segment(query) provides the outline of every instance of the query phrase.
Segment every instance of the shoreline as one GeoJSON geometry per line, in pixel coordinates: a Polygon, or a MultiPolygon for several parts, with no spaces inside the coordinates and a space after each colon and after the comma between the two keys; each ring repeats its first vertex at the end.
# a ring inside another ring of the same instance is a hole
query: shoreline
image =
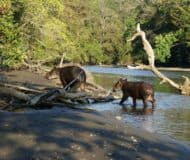
{"type": "MultiPolygon", "coordinates": [[[[124,67],[128,69],[143,70],[147,70],[145,69],[139,68],[138,69],[138,65],[112,65],[113,64],[108,65],[104,64],[94,65],[84,64],[86,65],[80,65],[83,66],[93,66],[108,67],[113,67],[115,68],[124,67]],[[129,66],[129,68],[127,67],[129,66]],[[136,66],[137,68],[135,68],[136,66]]],[[[179,71],[186,72],[190,72],[190,68],[186,67],[158,67],[156,66],[157,69],[163,71],[179,71]]],[[[11,69],[10,70],[4,69],[4,70],[0,68],[0,72],[4,72],[9,71],[7,72],[12,71],[21,71],[24,69],[17,69],[19,70],[11,69]]],[[[52,68],[48,66],[42,66],[45,67],[44,70],[49,70],[46,68],[52,68]]]]}
{"type": "Polygon", "coordinates": [[[0,112],[0,134],[1,138],[0,147],[0,159],[13,160],[24,160],[28,159],[37,160],[54,160],[58,159],[61,160],[65,159],[78,160],[77,158],[89,160],[87,159],[95,160],[99,159],[104,160],[112,159],[119,160],[125,159],[130,160],[138,159],[145,160],[156,160],[160,159],[165,160],[171,159],[176,160],[184,160],[189,158],[190,146],[165,136],[155,133],[150,133],[144,130],[130,126],[117,119],[110,112],[102,113],[95,111],[64,110],[63,108],[62,112],[56,112],[46,111],[30,113],[20,113],[0,112]]]}
{"type": "MultiPolygon", "coordinates": [[[[190,68],[175,67],[155,67],[159,70],[166,71],[176,71],[189,72],[190,70],[190,68]]],[[[87,65],[85,66],[96,66],[109,67],[113,67],[117,68],[120,67],[124,67],[128,69],[134,69],[141,70],[143,69],[135,68],[136,67],[132,68],[128,68],[128,65],[87,65]]],[[[131,65],[129,65],[129,66],[133,66],[131,65]]]]}

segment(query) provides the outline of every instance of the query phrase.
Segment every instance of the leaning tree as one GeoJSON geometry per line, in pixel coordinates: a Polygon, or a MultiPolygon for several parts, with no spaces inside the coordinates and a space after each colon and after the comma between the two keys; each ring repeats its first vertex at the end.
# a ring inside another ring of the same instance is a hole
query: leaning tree
{"type": "Polygon", "coordinates": [[[141,24],[137,24],[137,26],[136,33],[127,41],[132,41],[136,39],[139,35],[141,37],[144,48],[145,51],[148,57],[148,59],[149,65],[141,65],[136,68],[143,69],[151,70],[156,76],[157,76],[162,80],[161,83],[165,83],[166,82],[170,84],[171,86],[175,88],[181,92],[181,94],[186,95],[190,95],[190,79],[188,77],[184,76],[181,76],[185,79],[183,83],[184,84],[179,84],[172,80],[167,77],[158,70],[155,65],[155,56],[154,51],[151,45],[147,39],[146,36],[145,32],[141,30],[140,25],[141,24]]]}

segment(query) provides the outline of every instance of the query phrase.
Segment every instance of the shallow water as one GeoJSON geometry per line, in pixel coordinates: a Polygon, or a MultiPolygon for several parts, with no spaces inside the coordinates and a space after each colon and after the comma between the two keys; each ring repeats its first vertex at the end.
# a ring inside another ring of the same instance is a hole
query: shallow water
{"type": "MultiPolygon", "coordinates": [[[[122,106],[119,105],[119,100],[113,102],[100,104],[94,104],[87,107],[95,109],[99,111],[111,111],[115,114],[121,116],[122,120],[127,123],[136,127],[142,128],[150,132],[157,132],[166,135],[168,135],[176,139],[184,141],[190,144],[190,97],[181,95],[172,87],[166,84],[159,85],[160,80],[155,77],[152,73],[148,71],[138,70],[131,70],[124,68],[105,67],[91,66],[86,66],[86,70],[92,71],[96,82],[108,89],[110,89],[115,81],[120,77],[126,78],[131,81],[145,81],[153,84],[156,92],[155,95],[156,101],[157,99],[156,107],[153,111],[151,107],[150,107],[143,111],[143,105],[141,101],[137,101],[137,108],[135,111],[131,106],[133,101],[130,99],[122,106]]],[[[162,72],[170,78],[178,82],[183,79],[180,77],[183,75],[190,76],[189,72],[168,72],[162,72]]]]}

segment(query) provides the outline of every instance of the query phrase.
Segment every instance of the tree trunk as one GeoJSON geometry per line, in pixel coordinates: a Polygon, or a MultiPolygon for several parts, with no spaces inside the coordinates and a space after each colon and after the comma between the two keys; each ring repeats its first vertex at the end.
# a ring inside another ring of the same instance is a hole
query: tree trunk
{"type": "Polygon", "coordinates": [[[183,78],[185,78],[183,85],[177,83],[167,77],[160,72],[155,66],[155,57],[154,52],[151,45],[147,39],[146,40],[146,35],[144,31],[141,30],[140,25],[141,24],[137,24],[137,32],[133,35],[131,39],[127,40],[130,41],[132,41],[137,38],[135,37],[141,36],[142,41],[144,48],[144,49],[148,57],[148,59],[149,65],[143,65],[137,68],[142,68],[150,70],[162,80],[161,84],[162,83],[168,82],[171,86],[175,88],[181,92],[181,94],[186,95],[190,95],[190,79],[187,77],[183,76],[183,78]]]}

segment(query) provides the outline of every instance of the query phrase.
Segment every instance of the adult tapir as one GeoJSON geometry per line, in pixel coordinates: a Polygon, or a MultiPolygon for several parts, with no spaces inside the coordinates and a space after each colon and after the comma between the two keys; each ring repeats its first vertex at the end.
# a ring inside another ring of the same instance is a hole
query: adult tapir
{"type": "Polygon", "coordinates": [[[54,67],[51,71],[47,73],[45,77],[48,79],[51,79],[55,77],[55,75],[58,75],[63,86],[63,87],[70,86],[67,88],[75,88],[75,89],[80,87],[82,86],[84,87],[86,83],[86,79],[87,77],[85,71],[81,67],[73,65],[69,66],[61,67],[54,67]]]}
{"type": "Polygon", "coordinates": [[[123,93],[122,100],[121,98],[120,104],[122,104],[126,99],[127,101],[128,97],[132,97],[133,101],[133,107],[136,107],[136,99],[142,99],[145,108],[146,106],[147,108],[147,103],[148,101],[152,103],[152,107],[154,107],[155,102],[154,95],[154,90],[152,85],[148,83],[144,82],[131,82],[126,79],[124,79],[120,78],[114,85],[113,87],[113,91],[114,93],[117,89],[121,89],[123,93]]]}

